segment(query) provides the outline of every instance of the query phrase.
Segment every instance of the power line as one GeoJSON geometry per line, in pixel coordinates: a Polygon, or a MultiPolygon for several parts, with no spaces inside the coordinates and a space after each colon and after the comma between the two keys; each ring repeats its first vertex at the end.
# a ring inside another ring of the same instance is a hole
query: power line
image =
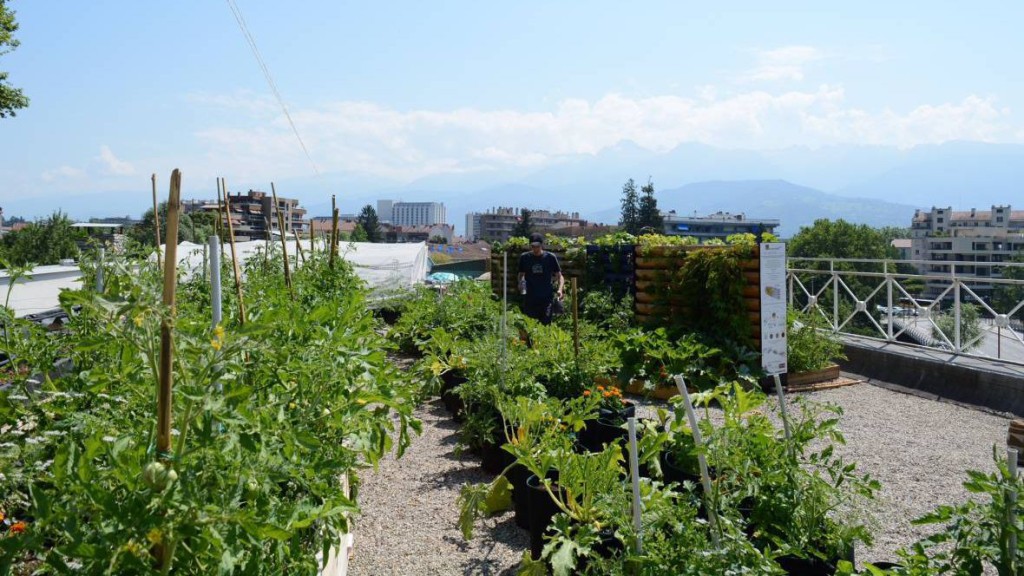
{"type": "Polygon", "coordinates": [[[261,69],[270,88],[282,110],[305,155],[311,164],[316,175],[321,175],[317,165],[310,154],[275,83],[268,67],[262,57],[254,38],[249,30],[243,15],[234,0],[226,0],[258,64],[261,69]]]}

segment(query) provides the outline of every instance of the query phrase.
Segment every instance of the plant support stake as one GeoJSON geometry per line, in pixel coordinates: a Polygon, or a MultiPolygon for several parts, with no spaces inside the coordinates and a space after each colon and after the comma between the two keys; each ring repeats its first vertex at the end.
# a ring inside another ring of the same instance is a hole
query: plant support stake
{"type": "Polygon", "coordinates": [[[104,291],[104,270],[105,248],[99,248],[96,276],[96,292],[101,295],[104,291]]]}
{"type": "Polygon", "coordinates": [[[571,288],[573,303],[572,318],[573,316],[573,338],[575,359],[578,367],[579,359],[579,337],[578,314],[578,293],[577,278],[572,276],[571,281],[571,288]]]}
{"type": "MultiPolygon", "coordinates": [[[[161,349],[159,361],[159,385],[157,415],[157,457],[166,462],[170,459],[171,441],[171,417],[173,374],[173,345],[174,341],[172,328],[175,305],[175,295],[177,275],[177,244],[170,241],[167,245],[167,254],[164,276],[162,303],[168,309],[161,325],[161,349]]],[[[177,238],[180,203],[180,173],[176,168],[171,175],[167,228],[168,238],[177,238]]]]}
{"type": "MultiPolygon", "coordinates": [[[[1007,524],[1006,529],[1010,531],[1008,545],[1008,557],[1010,573],[1016,574],[1016,561],[1018,542],[1017,543],[1016,524],[1017,520],[1015,512],[1017,501],[1017,494],[1015,489],[1009,489],[1007,496],[1007,524]]],[[[1016,485],[1018,474],[1018,450],[1014,448],[1007,448],[1007,465],[1013,485],[1016,485]]]]}
{"type": "Polygon", "coordinates": [[[712,487],[705,454],[703,452],[703,441],[696,414],[682,375],[676,375],[674,379],[684,401],[687,415],[696,447],[698,451],[698,460],[708,517],[712,527],[711,534],[714,543],[717,548],[719,541],[717,527],[717,513],[712,504],[712,487]]]}
{"type": "Polygon", "coordinates": [[[160,246],[161,242],[157,196],[156,183],[156,175],[154,172],[151,177],[154,220],[155,238],[155,242],[157,249],[157,264],[159,269],[163,269],[160,246]]]}
{"type": "Polygon", "coordinates": [[[773,378],[779,402],[784,429],[784,431],[787,441],[791,441],[791,433],[790,424],[788,416],[787,405],[780,377],[778,374],[774,374],[773,378]]]}
{"type": "Polygon", "coordinates": [[[636,418],[631,416],[628,420],[628,429],[629,451],[631,478],[633,497],[633,521],[636,534],[636,550],[637,554],[643,554],[642,539],[642,524],[641,520],[642,506],[640,491],[638,463],[638,451],[636,435],[636,418]]]}
{"type": "Polygon", "coordinates": [[[273,182],[271,182],[273,206],[276,212],[279,232],[280,236],[284,263],[284,273],[286,285],[289,291],[290,296],[293,301],[295,300],[294,290],[292,285],[291,278],[289,259],[287,252],[287,246],[285,225],[282,213],[278,204],[278,199],[275,186],[273,182]]]}
{"type": "Polygon", "coordinates": [[[501,350],[500,348],[502,367],[501,373],[502,388],[504,388],[504,375],[507,368],[506,358],[507,336],[507,322],[508,300],[507,296],[508,288],[507,282],[508,276],[508,251],[503,252],[503,307],[501,321],[501,350]]]}
{"type": "Polygon", "coordinates": [[[239,321],[241,325],[245,325],[246,317],[240,267],[236,250],[235,239],[232,222],[228,191],[226,184],[226,180],[222,178],[222,186],[224,191],[225,209],[227,216],[228,235],[230,244],[233,267],[235,286],[238,300],[239,312],[239,321]]]}

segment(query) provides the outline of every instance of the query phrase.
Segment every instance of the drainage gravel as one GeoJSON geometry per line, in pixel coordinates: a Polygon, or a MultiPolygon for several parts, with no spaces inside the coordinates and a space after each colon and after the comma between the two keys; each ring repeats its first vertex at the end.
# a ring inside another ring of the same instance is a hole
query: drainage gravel
{"type": "MultiPolygon", "coordinates": [[[[832,390],[801,394],[811,401],[836,404],[845,410],[840,424],[848,444],[835,447],[843,457],[880,481],[883,487],[867,513],[874,518],[875,543],[870,547],[857,549],[857,562],[895,560],[895,550],[910,544],[938,527],[912,526],[910,521],[943,504],[963,503],[969,495],[962,485],[968,469],[994,471],[991,455],[993,444],[1004,450],[1008,417],[902,393],[865,383],[832,390]]],[[[363,512],[354,522],[355,545],[349,573],[357,576],[450,574],[512,575],[529,543],[528,534],[515,526],[510,512],[479,524],[472,542],[464,541],[458,528],[457,495],[462,484],[487,481],[492,477],[481,470],[477,457],[455,454],[458,428],[437,401],[425,404],[416,414],[423,422],[423,431],[401,459],[383,459],[377,472],[365,471],[358,499],[363,512]]]]}

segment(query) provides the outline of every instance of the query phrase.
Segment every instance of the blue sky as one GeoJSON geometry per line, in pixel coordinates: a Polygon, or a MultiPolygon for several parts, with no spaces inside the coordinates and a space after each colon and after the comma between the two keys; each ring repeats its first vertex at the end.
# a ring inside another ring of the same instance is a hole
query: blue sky
{"type": "MultiPolygon", "coordinates": [[[[1016,25],[1024,19],[1024,5],[1017,2],[889,2],[826,3],[822,2],[571,2],[433,2],[357,3],[317,0],[289,3],[236,0],[319,170],[397,185],[435,174],[540,168],[575,154],[595,154],[625,139],[660,152],[691,141],[734,149],[863,144],[908,147],[957,139],[1008,142],[1024,141],[1020,104],[1024,90],[1017,59],[1024,45],[1016,25]]],[[[212,196],[213,177],[222,174],[235,189],[311,177],[313,172],[275,102],[226,2],[10,1],[19,18],[21,48],[0,58],[0,66],[33,102],[14,119],[0,120],[0,203],[38,197],[39,215],[59,206],[68,195],[132,191],[148,194],[150,172],[165,182],[172,167],[183,169],[187,196],[212,196]]],[[[111,213],[125,213],[124,205],[113,203],[111,213]]]]}

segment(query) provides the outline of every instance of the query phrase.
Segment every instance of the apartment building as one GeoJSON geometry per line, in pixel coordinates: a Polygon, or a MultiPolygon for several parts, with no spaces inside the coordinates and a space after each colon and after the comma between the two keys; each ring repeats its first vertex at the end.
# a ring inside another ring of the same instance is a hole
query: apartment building
{"type": "MultiPolygon", "coordinates": [[[[482,213],[471,213],[466,215],[467,229],[466,240],[507,241],[521,216],[521,209],[510,207],[497,207],[482,213]]],[[[558,228],[586,226],[587,222],[581,219],[578,212],[567,213],[562,211],[530,210],[530,218],[534,230],[541,233],[558,228]]]]}
{"type": "Polygon", "coordinates": [[[667,235],[688,236],[694,237],[702,244],[711,239],[719,239],[723,240],[734,234],[749,233],[757,235],[763,233],[772,233],[780,224],[779,219],[756,219],[748,218],[744,213],[734,214],[720,211],[706,216],[680,216],[673,210],[663,214],[664,226],[663,233],[667,235]]]}
{"type": "MultiPolygon", "coordinates": [[[[978,296],[984,298],[991,295],[993,286],[988,280],[1002,276],[999,263],[1007,261],[1024,251],[1024,211],[1013,211],[1010,205],[994,206],[987,210],[953,211],[951,207],[940,208],[932,207],[930,211],[916,210],[911,225],[911,239],[912,259],[921,261],[917,266],[920,273],[927,274],[955,275],[963,279],[972,279],[969,285],[978,296]]],[[[924,297],[937,298],[948,285],[948,281],[933,279],[926,282],[924,297]]]]}
{"type": "Polygon", "coordinates": [[[250,190],[246,193],[228,194],[235,239],[241,241],[259,239],[267,239],[278,230],[277,217],[279,210],[282,214],[286,232],[294,232],[305,235],[309,230],[309,224],[304,217],[307,213],[306,209],[299,207],[299,200],[279,197],[275,207],[272,194],[260,191],[250,190]]]}
{"type": "Polygon", "coordinates": [[[377,200],[377,215],[381,222],[403,227],[430,226],[447,223],[446,207],[443,203],[433,202],[407,202],[387,200],[377,200]]]}

